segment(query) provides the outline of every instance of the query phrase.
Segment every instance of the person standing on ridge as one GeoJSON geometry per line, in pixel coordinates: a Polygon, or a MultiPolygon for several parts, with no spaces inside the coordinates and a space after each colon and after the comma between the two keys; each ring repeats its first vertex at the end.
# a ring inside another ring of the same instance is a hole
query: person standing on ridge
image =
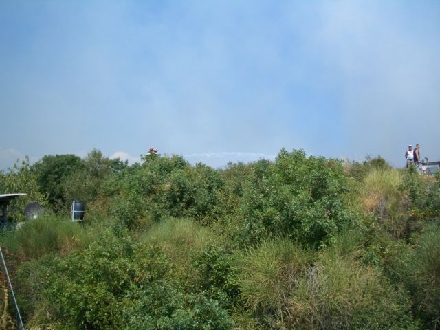
{"type": "Polygon", "coordinates": [[[421,147],[420,144],[416,144],[416,148],[414,150],[414,164],[417,166],[419,166],[421,161],[420,150],[421,147]]]}
{"type": "Polygon", "coordinates": [[[413,165],[414,159],[414,152],[412,148],[412,145],[409,145],[408,148],[405,153],[405,157],[407,161],[406,163],[406,167],[409,168],[412,163],[413,165]]]}

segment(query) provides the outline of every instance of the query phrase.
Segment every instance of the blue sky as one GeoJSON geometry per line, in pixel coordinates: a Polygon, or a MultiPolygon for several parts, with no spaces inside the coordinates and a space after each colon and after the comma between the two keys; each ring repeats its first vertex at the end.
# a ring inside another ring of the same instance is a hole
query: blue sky
{"type": "Polygon", "coordinates": [[[393,167],[405,166],[404,153],[408,144],[422,143],[421,156],[440,161],[439,137],[440,105],[440,1],[366,1],[260,1],[256,0],[196,1],[129,1],[0,0],[0,168],[5,169],[26,155],[34,162],[45,155],[72,154],[84,157],[94,148],[101,150],[104,155],[137,161],[153,145],[162,154],[179,154],[192,163],[201,162],[217,168],[232,162],[275,158],[281,148],[305,150],[306,154],[362,161],[368,156],[383,156],[393,167]]]}

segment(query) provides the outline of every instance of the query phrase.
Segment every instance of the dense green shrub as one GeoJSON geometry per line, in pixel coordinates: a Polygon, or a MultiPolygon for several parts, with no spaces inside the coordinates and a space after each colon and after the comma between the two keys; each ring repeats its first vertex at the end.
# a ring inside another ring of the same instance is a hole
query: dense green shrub
{"type": "Polygon", "coordinates": [[[404,172],[404,179],[400,188],[403,191],[407,193],[410,200],[409,216],[411,216],[414,221],[421,220],[423,221],[428,220],[440,220],[440,171],[433,176],[422,176],[418,174],[414,167],[411,167],[410,170],[404,172]]]}
{"type": "Polygon", "coordinates": [[[199,164],[190,167],[181,157],[175,156],[170,158],[152,154],[153,158],[147,158],[142,166],[131,168],[118,175],[105,186],[106,195],[111,196],[111,214],[121,220],[128,228],[133,229],[139,226],[141,218],[148,218],[155,222],[170,216],[175,217],[192,217],[201,222],[207,223],[211,222],[210,216],[218,203],[218,192],[223,183],[220,173],[205,165],[199,164]]]}
{"type": "Polygon", "coordinates": [[[290,153],[285,150],[281,150],[274,164],[264,161],[260,161],[254,164],[252,176],[247,181],[241,204],[242,231],[239,238],[246,244],[254,244],[268,237],[284,236],[307,246],[318,248],[331,242],[342,226],[353,220],[343,202],[348,187],[341,162],[337,160],[328,160],[322,157],[306,157],[303,150],[296,150],[290,153]]]}
{"type": "Polygon", "coordinates": [[[128,239],[117,239],[111,235],[107,234],[93,244],[87,249],[82,252],[73,254],[63,259],[55,258],[47,273],[42,275],[43,289],[41,293],[45,295],[49,301],[52,308],[48,311],[55,322],[62,321],[73,328],[94,329],[110,329],[121,328],[124,323],[122,310],[125,304],[124,298],[137,282],[148,283],[162,278],[168,270],[166,262],[161,256],[160,252],[153,247],[144,252],[150,257],[143,260],[136,260],[135,252],[136,248],[128,239]]]}
{"type": "Polygon", "coordinates": [[[240,290],[238,285],[236,282],[236,275],[233,266],[233,257],[231,252],[220,246],[208,245],[196,255],[193,262],[195,270],[196,276],[198,276],[197,283],[199,288],[209,296],[222,302],[223,302],[224,306],[230,309],[240,301],[240,290]]]}
{"type": "Polygon", "coordinates": [[[413,238],[413,246],[409,253],[400,255],[395,257],[394,271],[404,285],[411,294],[413,310],[416,317],[422,321],[426,329],[437,329],[440,325],[440,228],[439,224],[432,224],[427,226],[421,234],[417,235],[413,238]]]}
{"type": "Polygon", "coordinates": [[[118,173],[128,166],[127,162],[123,162],[118,159],[110,159],[103,156],[101,151],[94,149],[82,160],[84,166],[70,174],[68,176],[63,182],[63,195],[65,200],[69,201],[78,200],[87,204],[89,204],[100,197],[101,191],[101,186],[114,174],[118,173]]]}
{"type": "Polygon", "coordinates": [[[122,326],[122,329],[133,330],[180,330],[198,330],[202,329],[207,330],[226,330],[234,328],[234,322],[225,309],[221,307],[218,301],[205,296],[200,293],[184,293],[168,283],[158,282],[150,286],[144,288],[136,293],[134,297],[129,296],[135,303],[123,306],[123,311],[126,316],[126,324],[122,326]]]}
{"type": "Polygon", "coordinates": [[[147,214],[155,213],[155,205],[152,201],[155,195],[159,190],[161,184],[160,177],[139,165],[133,165],[112,176],[103,186],[102,193],[108,200],[109,214],[117,219],[129,229],[137,229],[141,223],[141,220],[147,218],[147,214]]]}
{"type": "Polygon", "coordinates": [[[83,169],[84,165],[80,157],[73,155],[46,155],[39,161],[32,165],[32,171],[34,171],[37,177],[37,181],[39,186],[39,191],[43,194],[47,195],[48,201],[54,211],[59,212],[68,209],[71,201],[66,199],[63,191],[65,182],[69,176],[73,175],[74,173],[83,169]]]}
{"type": "Polygon", "coordinates": [[[219,203],[219,193],[225,183],[219,172],[205,165],[197,164],[187,171],[186,175],[191,183],[191,188],[190,197],[191,203],[185,213],[187,216],[192,217],[203,224],[209,224],[216,218],[215,210],[218,209],[219,203]]]}
{"type": "Polygon", "coordinates": [[[34,320],[35,325],[46,323],[53,324],[59,329],[222,329],[231,329],[233,321],[217,301],[206,296],[201,292],[190,293],[183,290],[178,279],[173,276],[173,266],[159,246],[135,243],[128,237],[118,238],[107,232],[85,250],[75,252],[64,258],[56,257],[41,263],[32,271],[26,270],[35,293],[46,298],[47,313],[34,320]]]}

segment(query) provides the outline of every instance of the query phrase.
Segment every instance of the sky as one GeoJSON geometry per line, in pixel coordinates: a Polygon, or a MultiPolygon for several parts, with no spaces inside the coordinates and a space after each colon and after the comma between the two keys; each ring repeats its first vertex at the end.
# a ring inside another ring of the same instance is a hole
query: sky
{"type": "Polygon", "coordinates": [[[162,155],[180,155],[193,164],[198,162],[220,169],[230,162],[252,162],[261,159],[274,160],[282,148],[290,151],[302,149],[309,156],[319,156],[363,162],[367,157],[381,156],[394,167],[405,166],[404,152],[409,144],[421,143],[421,156],[440,162],[440,128],[440,1],[327,0],[323,1],[271,0],[92,0],[88,1],[48,0],[0,0],[0,169],[6,169],[27,155],[33,163],[46,155],[73,154],[83,157],[96,148],[107,157],[137,162],[153,146],[162,155]]]}

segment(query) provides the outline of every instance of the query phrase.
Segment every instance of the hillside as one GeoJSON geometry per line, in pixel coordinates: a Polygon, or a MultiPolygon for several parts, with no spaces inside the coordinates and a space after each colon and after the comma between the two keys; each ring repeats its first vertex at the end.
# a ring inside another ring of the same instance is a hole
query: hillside
{"type": "MultiPolygon", "coordinates": [[[[45,210],[34,220],[27,220],[21,212],[10,212],[10,222],[25,222],[19,229],[2,228],[0,239],[22,317],[27,329],[350,329],[437,329],[440,324],[440,172],[430,176],[421,175],[414,169],[391,168],[382,157],[368,158],[362,163],[306,155],[305,151],[281,149],[274,161],[262,159],[252,163],[231,163],[224,169],[214,169],[203,164],[191,165],[181,156],[151,153],[142,157],[142,162],[131,165],[104,157],[99,150],[93,150],[83,159],[73,155],[47,156],[32,166],[27,159],[0,175],[0,184],[4,192],[24,192],[28,194],[11,202],[11,210],[22,210],[29,202],[38,202],[45,210]],[[73,200],[82,201],[86,207],[84,222],[70,222],[70,206],[73,200]]],[[[0,299],[1,323],[5,329],[16,329],[14,308],[5,290],[0,299]]],[[[2,271],[2,284],[5,289],[8,285],[2,271]]]]}

